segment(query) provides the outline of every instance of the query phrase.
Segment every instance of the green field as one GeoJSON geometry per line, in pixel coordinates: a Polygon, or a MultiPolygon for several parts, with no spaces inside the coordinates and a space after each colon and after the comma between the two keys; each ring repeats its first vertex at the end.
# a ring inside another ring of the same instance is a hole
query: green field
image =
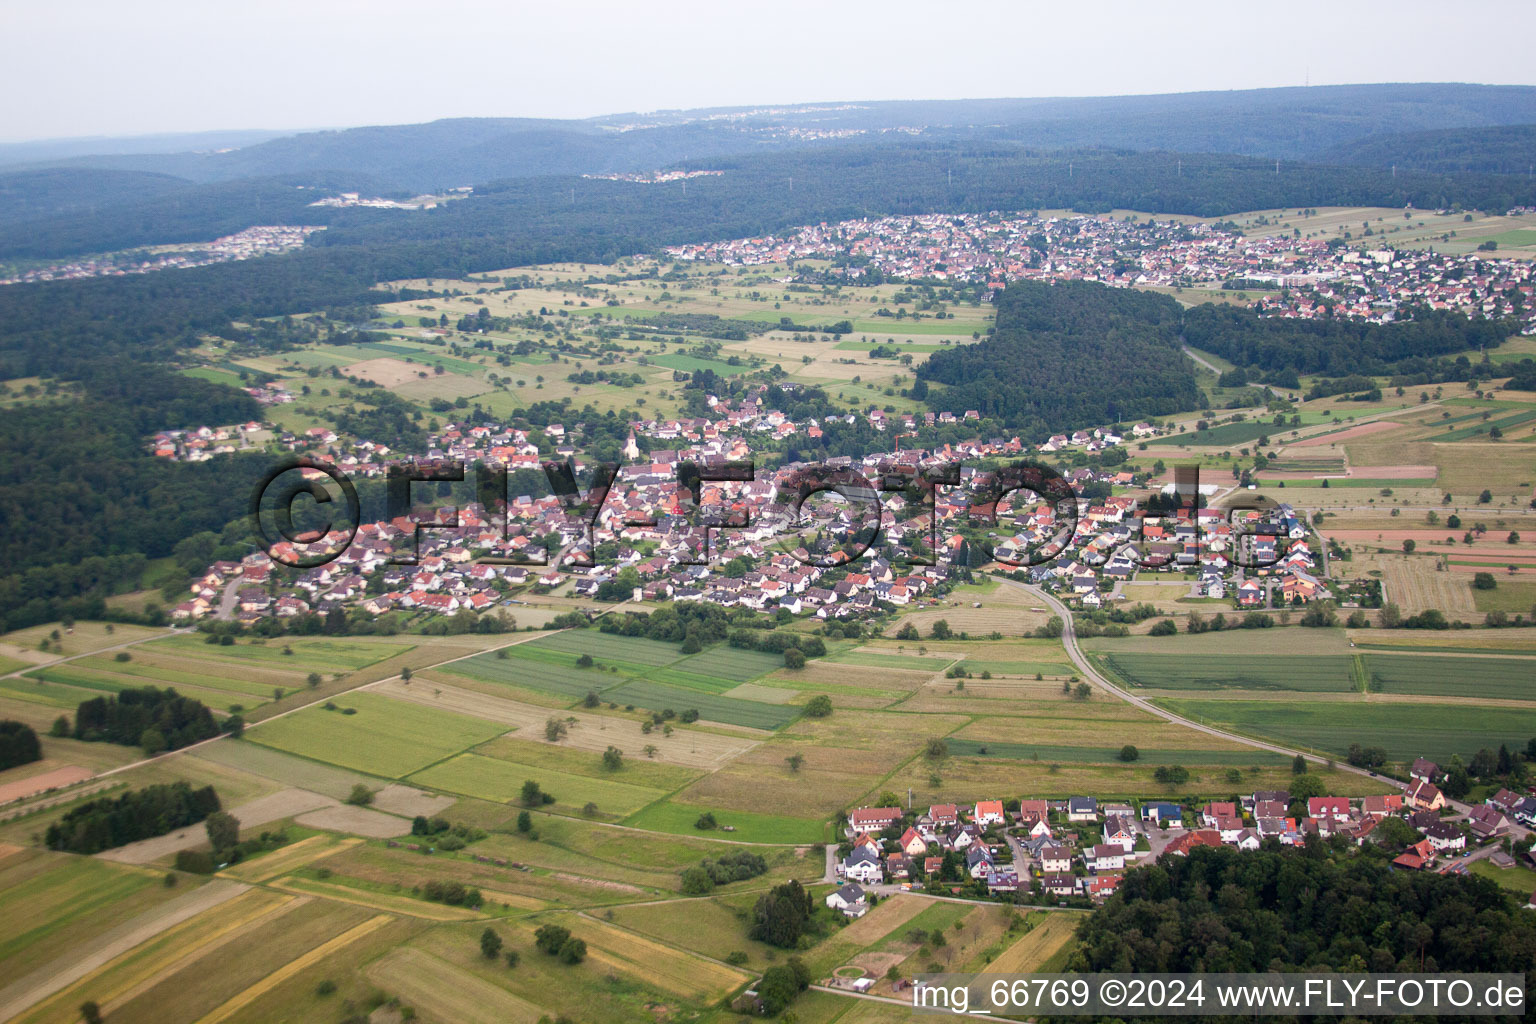
{"type": "MultiPolygon", "coordinates": [[[[663,791],[622,782],[623,768],[608,778],[597,778],[563,772],[546,767],[522,764],[466,752],[411,776],[411,782],[499,803],[506,803],[517,799],[523,782],[530,779],[537,781],[546,792],[555,796],[555,807],[573,813],[580,811],[589,802],[595,802],[600,813],[609,816],[625,816],[664,796],[663,791]]],[[[589,755],[595,764],[600,755],[594,752],[589,755]]],[[[643,756],[637,751],[630,756],[643,756]]]]}
{"type": "Polygon", "coordinates": [[[780,728],[799,717],[799,708],[731,698],[638,678],[604,693],[604,699],[653,711],[673,710],[680,713],[694,708],[704,720],[768,730],[780,728]]]}
{"type": "Polygon", "coordinates": [[[682,804],[669,801],[662,801],[651,805],[624,821],[624,825],[675,834],[763,843],[800,844],[824,842],[829,838],[830,823],[822,820],[724,810],[714,807],[682,804]],[[693,826],[704,811],[712,811],[721,826],[732,826],[733,832],[701,831],[693,826]]]}
{"type": "MultiPolygon", "coordinates": [[[[967,757],[980,757],[1048,763],[1118,763],[1119,748],[1049,745],[1010,741],[980,741],[961,738],[950,738],[946,741],[950,756],[967,757]]],[[[1268,765],[1286,763],[1289,759],[1282,755],[1260,750],[1238,750],[1150,749],[1142,747],[1136,763],[1152,764],[1213,765],[1268,765]]]]}
{"type": "Polygon", "coordinates": [[[1370,654],[1365,658],[1373,690],[1379,685],[1380,692],[1424,695],[1536,700],[1536,659],[1458,657],[1370,654]]]}
{"type": "Polygon", "coordinates": [[[679,645],[641,638],[602,633],[594,629],[581,630],[567,630],[535,639],[522,646],[567,652],[575,655],[589,654],[598,662],[654,667],[672,664],[683,657],[679,645]]]}
{"type": "Polygon", "coordinates": [[[673,669],[727,680],[736,683],[749,681],[783,666],[783,656],[764,652],[740,649],[721,645],[703,652],[686,658],[672,665],[673,669]]]}
{"type": "Polygon", "coordinates": [[[336,701],[339,708],[356,707],[355,715],[313,707],[271,720],[247,732],[247,738],[260,744],[386,778],[401,778],[504,732],[505,727],[471,717],[361,691],[343,696],[336,701]]]}
{"type": "Polygon", "coordinates": [[[624,680],[627,676],[605,671],[600,667],[580,668],[575,665],[575,656],[560,652],[544,650],[531,650],[532,644],[520,644],[506,649],[508,656],[500,659],[493,653],[482,654],[447,665],[435,671],[445,674],[459,675],[494,683],[501,683],[566,696],[572,701],[579,700],[592,691],[600,692],[624,680]]]}
{"type": "Polygon", "coordinates": [[[1206,690],[1223,689],[1308,691],[1313,692],[1348,692],[1357,689],[1350,657],[1319,655],[1223,655],[1159,654],[1119,652],[1102,655],[1106,665],[1131,685],[1164,689],[1206,690]]]}
{"type": "Polygon", "coordinates": [[[200,634],[186,634],[154,641],[144,647],[148,651],[167,650],[204,660],[237,664],[244,662],[263,663],[275,668],[329,671],[352,671],[413,649],[413,645],[407,641],[379,641],[300,637],[284,638],[264,644],[238,643],[232,646],[208,645],[200,634]],[[290,649],[293,653],[284,655],[284,648],[290,649]]]}
{"type": "Polygon", "coordinates": [[[1343,756],[1351,743],[1384,748],[1391,759],[1401,761],[1423,756],[1444,763],[1458,753],[1466,762],[1479,748],[1495,749],[1502,743],[1519,750],[1536,734],[1536,711],[1456,705],[1274,701],[1244,701],[1159,698],[1154,703],[1186,718],[1285,743],[1343,756]]]}

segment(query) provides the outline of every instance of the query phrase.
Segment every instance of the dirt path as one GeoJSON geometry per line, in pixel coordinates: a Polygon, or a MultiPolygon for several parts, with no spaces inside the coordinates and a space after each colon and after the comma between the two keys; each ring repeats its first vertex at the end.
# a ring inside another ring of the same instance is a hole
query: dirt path
{"type": "Polygon", "coordinates": [[[52,995],[170,928],[228,900],[250,888],[245,884],[224,880],[214,880],[193,891],[146,912],[100,936],[97,940],[77,952],[74,961],[66,964],[53,963],[39,969],[0,990],[0,1019],[11,1020],[52,995]]]}
{"type": "MultiPolygon", "coordinates": [[[[331,798],[302,789],[287,788],[227,810],[239,820],[242,828],[249,828],[307,812],[337,807],[339,802],[331,798]]],[[[97,854],[102,859],[131,864],[142,865],[185,849],[196,847],[206,841],[206,831],[200,826],[189,826],[165,835],[133,843],[97,854]]]]}

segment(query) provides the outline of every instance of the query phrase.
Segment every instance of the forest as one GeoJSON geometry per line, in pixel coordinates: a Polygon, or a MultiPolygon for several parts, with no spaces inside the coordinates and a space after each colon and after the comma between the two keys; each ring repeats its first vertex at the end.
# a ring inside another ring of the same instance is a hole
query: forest
{"type": "Polygon", "coordinates": [[[1055,433],[1198,408],[1203,400],[1179,345],[1180,306],[1168,296],[1083,282],[1019,282],[1008,286],[997,300],[996,333],[982,342],[934,353],[917,371],[918,381],[945,385],[944,391],[929,395],[930,406],[955,411],[976,410],[1035,440],[1055,433]]]}
{"type": "Polygon", "coordinates": [[[212,785],[193,790],[185,781],[171,784],[157,784],[111,797],[96,798],[77,805],[48,827],[44,840],[49,849],[89,855],[137,841],[161,835],[202,821],[222,806],[212,785]]]}
{"type": "Polygon", "coordinates": [[[88,741],[100,741],[143,747],[148,755],[177,749],[218,735],[219,730],[208,708],[197,700],[179,695],[174,688],[161,689],[147,685],[142,688],[126,688],[113,695],[88,699],[78,704],[74,732],[75,738],[88,741]]]}
{"type": "Polygon", "coordinates": [[[1518,331],[1518,325],[1490,319],[1472,319],[1458,312],[1409,308],[1399,311],[1397,320],[1379,324],[1338,317],[1303,319],[1261,317],[1257,310],[1208,303],[1184,312],[1183,329],[1186,343],[1248,369],[1339,376],[1423,372],[1427,360],[1469,350],[1490,350],[1518,331]]]}
{"type": "Polygon", "coordinates": [[[1388,854],[1373,847],[1351,854],[1333,854],[1313,836],[1304,850],[1240,852],[1231,848],[1194,848],[1187,857],[1168,857],[1153,866],[1128,872],[1119,891],[1088,919],[1080,933],[1082,944],[1069,963],[1069,970],[1129,972],[1291,972],[1312,970],[1390,972],[1451,971],[1524,973],[1536,956],[1536,919],[1493,882],[1476,876],[1392,870],[1388,854]]]}

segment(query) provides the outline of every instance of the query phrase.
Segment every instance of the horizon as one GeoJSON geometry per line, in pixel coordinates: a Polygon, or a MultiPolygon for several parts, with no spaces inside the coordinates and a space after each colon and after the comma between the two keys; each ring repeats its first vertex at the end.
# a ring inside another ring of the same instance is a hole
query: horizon
{"type": "Polygon", "coordinates": [[[448,114],[424,119],[294,127],[247,126],[223,126],[195,129],[150,131],[127,134],[87,134],[16,138],[0,137],[0,146],[14,146],[167,140],[214,135],[267,134],[275,138],[327,132],[344,132],[368,128],[403,127],[461,120],[527,120],[566,123],[580,123],[626,116],[657,116],[699,112],[744,111],[767,107],[812,108],[827,105],[879,105],[897,103],[947,103],[1060,102],[1269,92],[1405,86],[1536,89],[1536,83],[1490,82],[1463,80],[1389,81],[1385,80],[1274,85],[1253,87],[1207,88],[1176,91],[1135,91],[1095,94],[1018,95],[890,98],[828,98],[792,101],[763,100],[745,103],[607,111],[583,116],[549,116],[529,114],[448,114]]]}
{"type": "Polygon", "coordinates": [[[1422,81],[1533,85],[1523,33],[1482,33],[1489,19],[1518,23],[1529,11],[1511,0],[1483,4],[1484,17],[1445,24],[1441,7],[1425,2],[1330,5],[1310,0],[1293,8],[1294,24],[1327,24],[1326,34],[1300,34],[1201,0],[1174,12],[1118,3],[1109,20],[1091,22],[1073,12],[988,5],[962,18],[936,19],[918,4],[827,6],[798,2],[762,20],[728,16],[696,2],[665,18],[617,4],[601,5],[576,37],[557,11],[505,10],[481,0],[453,0],[426,24],[398,0],[368,6],[283,0],[235,15],[176,0],[149,0],[148,8],[99,7],[82,23],[76,3],[0,12],[0,24],[19,47],[0,75],[0,88],[41,100],[9,109],[0,136],[7,144],[217,131],[241,124],[359,126],[419,123],[453,117],[591,118],[609,112],[814,103],[818,95],[944,100],[980,96],[1045,98],[1129,96],[1391,82],[1412,66],[1422,81]],[[1362,46],[1390,23],[1397,46],[1362,46]],[[1095,59],[1083,61],[1081,47],[1036,43],[1087,38],[1095,59]],[[829,53],[814,40],[857,40],[846,53],[829,53]],[[988,41],[1017,39],[1025,45],[997,55],[988,41]],[[911,28],[923,24],[922,51],[913,53],[911,28]],[[772,56],[772,64],[744,58],[743,47],[772,56]],[[445,57],[453,74],[437,73],[445,57]],[[56,60],[62,46],[74,59],[56,60]]]}

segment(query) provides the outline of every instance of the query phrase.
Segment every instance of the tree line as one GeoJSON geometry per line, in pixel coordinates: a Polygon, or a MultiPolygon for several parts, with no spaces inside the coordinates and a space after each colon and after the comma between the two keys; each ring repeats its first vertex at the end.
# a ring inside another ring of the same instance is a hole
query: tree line
{"type": "Polygon", "coordinates": [[[212,786],[194,789],[185,781],[168,784],[156,784],[118,796],[93,799],[73,807],[47,829],[44,842],[49,849],[84,854],[91,854],[167,833],[202,821],[222,806],[212,786]]]}

